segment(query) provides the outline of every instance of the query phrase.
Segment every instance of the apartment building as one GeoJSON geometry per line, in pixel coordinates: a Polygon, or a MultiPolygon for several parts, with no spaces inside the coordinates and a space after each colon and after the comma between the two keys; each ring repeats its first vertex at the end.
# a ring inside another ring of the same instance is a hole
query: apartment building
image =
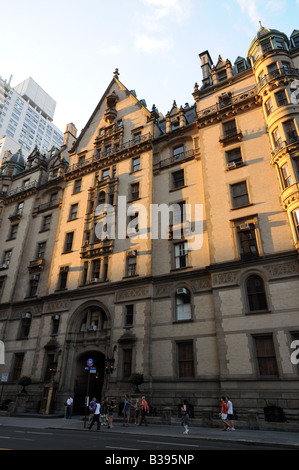
{"type": "Polygon", "coordinates": [[[63,133],[54,125],[53,120],[56,106],[56,102],[30,77],[15,87],[11,87],[11,79],[7,82],[0,77],[0,136],[2,144],[0,148],[0,162],[3,157],[3,150],[6,140],[10,141],[13,140],[18,147],[21,148],[25,158],[37,147],[44,154],[54,146],[58,148],[63,144],[63,133]]]}
{"type": "Polygon", "coordinates": [[[5,345],[6,364],[0,367],[9,376],[5,396],[14,399],[18,377],[31,376],[29,402],[41,412],[60,411],[69,392],[74,396],[74,410],[80,414],[84,410],[87,382],[91,396],[115,396],[121,403],[124,393],[135,393],[129,378],[133,372],[143,373],[144,383],[140,386],[159,415],[168,406],[176,417],[181,398],[188,398],[194,418],[203,419],[207,412],[218,416],[220,395],[227,394],[232,397],[240,416],[246,417],[253,408],[261,421],[296,421],[298,417],[298,366],[294,357],[294,342],[299,339],[299,277],[298,248],[299,244],[298,151],[299,106],[297,98],[299,32],[295,30],[289,39],[283,32],[261,27],[249,47],[247,58],[238,57],[234,63],[219,57],[215,66],[208,51],[199,54],[203,75],[191,91],[195,103],[178,106],[175,101],[165,117],[153,105],[152,110],[121,82],[118,69],[79,137],[71,124],[67,127],[63,147],[45,156],[35,150],[25,163],[17,153],[2,164],[1,261],[0,337],[5,345]],[[12,177],[9,166],[18,167],[12,177]],[[91,374],[88,365],[92,362],[95,372],[91,374]]]}

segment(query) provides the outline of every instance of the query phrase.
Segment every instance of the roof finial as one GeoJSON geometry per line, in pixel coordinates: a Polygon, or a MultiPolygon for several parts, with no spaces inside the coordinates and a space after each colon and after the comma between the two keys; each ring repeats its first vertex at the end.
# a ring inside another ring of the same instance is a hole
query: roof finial
{"type": "Polygon", "coordinates": [[[261,31],[263,28],[261,21],[259,21],[259,26],[260,24],[259,30],[261,31]]]}
{"type": "Polygon", "coordinates": [[[114,72],[114,77],[116,77],[116,79],[119,75],[119,70],[117,67],[114,72]]]}

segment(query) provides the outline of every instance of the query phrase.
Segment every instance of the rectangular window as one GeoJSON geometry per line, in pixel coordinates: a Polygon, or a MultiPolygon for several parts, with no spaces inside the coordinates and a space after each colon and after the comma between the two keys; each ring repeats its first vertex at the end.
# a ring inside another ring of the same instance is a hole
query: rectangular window
{"type": "Polygon", "coordinates": [[[293,184],[292,177],[289,170],[288,164],[284,164],[286,165],[283,165],[281,170],[282,176],[282,178],[284,189],[292,185],[293,184]]]}
{"type": "Polygon", "coordinates": [[[132,304],[125,306],[125,326],[131,326],[133,323],[133,319],[134,305],[132,304]]]}
{"type": "Polygon", "coordinates": [[[176,189],[184,186],[185,185],[184,176],[184,170],[180,170],[173,173],[172,174],[172,189],[176,189]]]}
{"type": "Polygon", "coordinates": [[[223,124],[223,129],[224,137],[229,137],[234,135],[237,134],[237,128],[235,120],[231,120],[231,121],[224,123],[223,124]]]}
{"type": "Polygon", "coordinates": [[[78,204],[73,204],[70,209],[69,220],[73,220],[77,218],[78,206],[78,204]]]}
{"type": "Polygon", "coordinates": [[[235,184],[231,185],[231,190],[232,204],[233,208],[241,207],[249,204],[249,199],[246,182],[242,182],[235,184]]]}
{"type": "Polygon", "coordinates": [[[95,259],[97,260],[93,260],[92,265],[92,279],[100,280],[100,271],[101,263],[100,259],[95,259]]]}
{"type": "Polygon", "coordinates": [[[34,275],[30,277],[29,290],[28,296],[31,297],[36,296],[37,294],[37,290],[40,277],[39,275],[34,275]]]}
{"type": "Polygon", "coordinates": [[[237,147],[239,148],[236,148],[226,152],[227,164],[229,166],[237,166],[241,166],[243,162],[241,151],[241,148],[237,147]]]}
{"type": "Polygon", "coordinates": [[[274,111],[273,102],[272,104],[272,100],[270,97],[265,103],[265,107],[267,116],[268,116],[274,111]]]}
{"type": "Polygon", "coordinates": [[[1,302],[2,293],[3,295],[4,288],[6,277],[4,276],[2,277],[0,277],[0,300],[1,302]]]}
{"type": "Polygon", "coordinates": [[[175,245],[174,246],[175,269],[183,268],[188,266],[188,246],[187,242],[183,242],[175,245]]]}
{"type": "Polygon", "coordinates": [[[49,230],[50,228],[52,215],[48,215],[44,217],[43,222],[42,230],[49,230]]]}
{"type": "Polygon", "coordinates": [[[277,127],[272,133],[273,140],[274,146],[274,148],[282,148],[282,141],[279,129],[277,127]]]}
{"type": "Polygon", "coordinates": [[[74,188],[73,193],[75,194],[81,191],[82,180],[80,179],[79,179],[75,181],[74,184],[74,188]]]}
{"type": "Polygon", "coordinates": [[[139,170],[140,170],[140,157],[139,157],[132,159],[132,171],[135,172],[139,170]]]}
{"type": "Polygon", "coordinates": [[[240,254],[241,259],[246,260],[255,259],[259,256],[257,243],[254,224],[250,223],[251,224],[246,223],[240,224],[237,230],[239,244],[240,254]]]}
{"type": "Polygon", "coordinates": [[[72,246],[73,242],[74,232],[68,232],[65,237],[64,252],[70,252],[72,250],[72,246]]]}
{"type": "Polygon", "coordinates": [[[275,97],[278,108],[279,107],[288,103],[287,98],[285,91],[286,90],[282,90],[276,93],[275,92],[275,97]]]}
{"type": "Polygon", "coordinates": [[[127,260],[127,276],[135,276],[136,274],[136,256],[129,256],[127,260]]]}
{"type": "Polygon", "coordinates": [[[15,224],[11,226],[11,228],[9,238],[10,240],[15,239],[17,235],[18,225],[19,224],[15,224]]]}
{"type": "Polygon", "coordinates": [[[177,343],[177,347],[178,369],[178,374],[179,378],[187,378],[194,377],[194,362],[193,345],[193,341],[188,341],[182,342],[177,343]]]}
{"type": "Polygon", "coordinates": [[[45,255],[46,243],[47,242],[42,242],[38,244],[37,255],[36,259],[43,259],[45,255]]]}
{"type": "Polygon", "coordinates": [[[107,180],[109,177],[110,173],[110,169],[109,168],[102,171],[102,180],[107,180]]]}
{"type": "Polygon", "coordinates": [[[258,336],[254,337],[255,345],[256,356],[258,367],[258,371],[260,376],[278,376],[278,370],[277,365],[274,345],[272,335],[268,334],[270,335],[258,336]]]}
{"type": "Polygon", "coordinates": [[[289,120],[283,123],[286,137],[286,139],[291,141],[296,140],[298,139],[298,135],[296,130],[295,125],[293,120],[289,120]]]}
{"type": "Polygon", "coordinates": [[[295,226],[297,237],[299,240],[299,210],[295,210],[293,213],[294,226],[295,226]]]}
{"type": "Polygon", "coordinates": [[[139,183],[134,183],[132,184],[131,185],[131,198],[132,200],[140,198],[139,197],[139,183]]]}
{"type": "Polygon", "coordinates": [[[133,137],[134,141],[135,145],[136,144],[141,142],[141,132],[137,132],[139,133],[135,133],[133,137]]]}
{"type": "Polygon", "coordinates": [[[9,250],[4,253],[2,263],[2,267],[7,267],[9,266],[12,254],[12,250],[9,250]]]}
{"type": "Polygon", "coordinates": [[[68,272],[69,268],[67,267],[63,267],[65,268],[61,268],[59,275],[58,289],[65,289],[67,284],[68,272]]]}
{"type": "Polygon", "coordinates": [[[132,349],[124,349],[123,352],[123,378],[129,378],[132,372],[132,349]]]}
{"type": "Polygon", "coordinates": [[[174,160],[180,160],[184,158],[184,146],[182,145],[180,145],[173,148],[173,154],[174,160]]]}

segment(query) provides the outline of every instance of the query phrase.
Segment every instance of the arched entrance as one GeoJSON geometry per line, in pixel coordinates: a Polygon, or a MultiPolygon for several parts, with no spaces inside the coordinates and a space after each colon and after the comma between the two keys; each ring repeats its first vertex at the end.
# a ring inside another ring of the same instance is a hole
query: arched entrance
{"type": "Polygon", "coordinates": [[[76,367],[76,374],[74,392],[74,399],[73,412],[76,414],[85,414],[85,400],[86,396],[89,396],[89,400],[96,396],[97,400],[102,400],[102,390],[104,381],[105,365],[105,356],[101,352],[95,351],[89,351],[83,353],[78,359],[76,367]],[[95,373],[90,373],[90,371],[85,369],[87,366],[88,359],[93,359],[93,367],[95,367],[96,371],[95,373]]]}

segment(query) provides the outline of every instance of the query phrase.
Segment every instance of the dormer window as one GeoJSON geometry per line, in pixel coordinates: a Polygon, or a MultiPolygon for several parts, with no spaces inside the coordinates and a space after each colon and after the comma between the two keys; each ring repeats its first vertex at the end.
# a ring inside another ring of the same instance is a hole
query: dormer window
{"type": "Polygon", "coordinates": [[[227,73],[225,69],[223,70],[222,70],[217,74],[219,82],[220,81],[222,81],[227,79],[227,73]]]}

